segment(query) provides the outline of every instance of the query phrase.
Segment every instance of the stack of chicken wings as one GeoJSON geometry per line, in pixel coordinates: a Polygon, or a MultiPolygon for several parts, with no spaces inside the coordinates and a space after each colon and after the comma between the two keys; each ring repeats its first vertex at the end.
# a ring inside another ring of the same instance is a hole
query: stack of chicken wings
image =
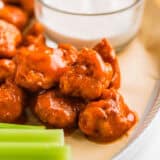
{"type": "Polygon", "coordinates": [[[25,33],[23,32],[29,22],[29,18],[33,15],[33,0],[5,0],[0,2],[0,40],[0,122],[5,122],[16,123],[19,118],[23,116],[29,100],[32,101],[30,109],[41,122],[53,128],[61,128],[66,129],[79,128],[89,139],[99,142],[107,142],[115,140],[123,135],[135,124],[137,119],[135,113],[129,109],[122,96],[118,91],[121,79],[118,61],[115,53],[112,47],[106,39],[102,39],[97,45],[92,48],[86,48],[86,47],[79,49],[69,44],[60,44],[55,48],[51,48],[46,45],[46,40],[43,33],[43,27],[38,23],[34,23],[25,33]]]}

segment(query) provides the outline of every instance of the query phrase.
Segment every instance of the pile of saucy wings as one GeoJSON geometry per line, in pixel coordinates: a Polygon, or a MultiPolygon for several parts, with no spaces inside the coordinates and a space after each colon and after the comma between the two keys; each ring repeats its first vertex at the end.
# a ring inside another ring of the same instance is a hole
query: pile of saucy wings
{"type": "MultiPolygon", "coordinates": [[[[24,33],[22,33],[27,22],[27,18],[32,14],[31,7],[28,3],[28,8],[23,9],[11,4],[21,1],[8,1],[3,2],[3,9],[10,14],[6,17],[0,15],[0,122],[15,123],[22,117],[27,107],[27,104],[32,104],[29,108],[42,123],[53,128],[62,128],[66,130],[68,129],[79,128],[86,137],[97,142],[109,142],[121,137],[136,123],[137,118],[134,112],[129,109],[122,96],[118,91],[120,87],[120,71],[117,58],[113,49],[106,39],[102,39],[97,45],[92,48],[83,48],[79,50],[69,44],[60,44],[55,48],[51,48],[46,45],[46,41],[43,32],[43,28],[39,23],[35,23],[24,33]],[[11,9],[13,13],[9,11],[11,9]],[[16,8],[14,12],[14,7],[16,8]]],[[[20,5],[23,7],[23,4],[31,1],[22,1],[20,5]]]]}

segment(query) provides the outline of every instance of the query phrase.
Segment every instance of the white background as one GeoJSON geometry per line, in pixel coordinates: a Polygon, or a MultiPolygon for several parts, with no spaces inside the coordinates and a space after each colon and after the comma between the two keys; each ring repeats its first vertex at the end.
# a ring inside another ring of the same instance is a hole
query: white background
{"type": "Polygon", "coordinates": [[[160,160],[160,112],[159,112],[155,119],[153,121],[151,125],[147,130],[148,134],[148,140],[146,140],[144,147],[137,153],[135,158],[132,159],[135,160],[160,160]]]}

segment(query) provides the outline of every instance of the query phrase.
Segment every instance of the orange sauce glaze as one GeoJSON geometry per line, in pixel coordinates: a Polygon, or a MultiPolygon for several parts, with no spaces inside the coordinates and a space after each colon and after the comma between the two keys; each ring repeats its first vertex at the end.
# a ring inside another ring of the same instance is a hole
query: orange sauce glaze
{"type": "MultiPolygon", "coordinates": [[[[43,30],[39,24],[33,25],[29,31],[22,37],[21,33],[14,25],[23,28],[24,23],[16,23],[10,24],[7,22],[0,20],[0,32],[4,39],[0,52],[0,78],[0,122],[20,123],[26,121],[30,115],[25,116],[24,111],[29,108],[34,114],[36,118],[49,127],[54,128],[62,128],[66,130],[71,130],[78,127],[84,135],[86,135],[88,138],[97,142],[109,142],[117,139],[126,134],[129,129],[136,123],[137,119],[136,114],[129,109],[122,96],[118,91],[120,84],[120,70],[117,58],[113,49],[107,40],[104,39],[92,49],[86,48],[78,50],[73,46],[69,44],[59,44],[57,48],[51,48],[45,45],[45,38],[43,34],[43,30]],[[27,96],[27,100],[23,99],[27,96]],[[30,107],[26,107],[29,103],[30,107]]],[[[12,23],[9,19],[2,18],[12,23]]],[[[7,12],[11,13],[10,9],[7,9],[7,12]]],[[[17,11],[13,9],[14,14],[15,15],[17,11]]]]}

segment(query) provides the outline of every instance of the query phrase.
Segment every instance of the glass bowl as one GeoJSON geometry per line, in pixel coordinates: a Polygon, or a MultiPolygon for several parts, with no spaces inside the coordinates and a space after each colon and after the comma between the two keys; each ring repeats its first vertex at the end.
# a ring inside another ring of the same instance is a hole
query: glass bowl
{"type": "Polygon", "coordinates": [[[99,40],[103,38],[107,38],[117,50],[121,49],[133,39],[138,31],[140,27],[144,4],[144,0],[124,0],[122,1],[112,0],[55,0],[35,0],[35,14],[38,21],[43,24],[47,36],[56,42],[66,43],[70,43],[74,45],[79,48],[86,46],[87,47],[91,47],[96,44],[99,40]]]}

